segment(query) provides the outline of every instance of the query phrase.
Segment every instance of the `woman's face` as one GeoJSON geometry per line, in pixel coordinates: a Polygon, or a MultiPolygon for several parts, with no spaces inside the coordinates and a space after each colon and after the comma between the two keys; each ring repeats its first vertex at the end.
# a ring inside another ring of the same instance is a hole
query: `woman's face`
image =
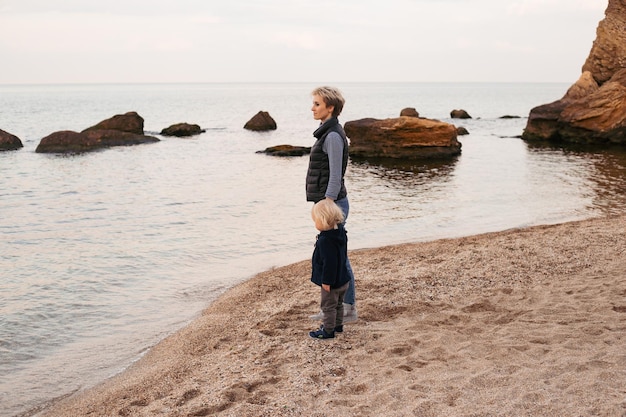
{"type": "Polygon", "coordinates": [[[313,117],[315,120],[319,120],[323,122],[327,120],[332,117],[332,113],[334,109],[334,106],[327,106],[322,98],[318,95],[313,95],[313,104],[311,109],[313,113],[313,117]]]}

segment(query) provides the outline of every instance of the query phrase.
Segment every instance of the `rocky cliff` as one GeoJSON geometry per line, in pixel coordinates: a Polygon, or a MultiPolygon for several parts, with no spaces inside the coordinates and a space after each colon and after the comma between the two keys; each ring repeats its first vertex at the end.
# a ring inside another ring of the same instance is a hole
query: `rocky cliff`
{"type": "Polygon", "coordinates": [[[596,37],[589,55],[582,68],[582,75],[560,100],[533,108],[530,113],[527,125],[522,135],[523,139],[530,141],[549,141],[592,144],[615,144],[626,145],[626,0],[610,0],[603,19],[599,24],[596,37]]]}

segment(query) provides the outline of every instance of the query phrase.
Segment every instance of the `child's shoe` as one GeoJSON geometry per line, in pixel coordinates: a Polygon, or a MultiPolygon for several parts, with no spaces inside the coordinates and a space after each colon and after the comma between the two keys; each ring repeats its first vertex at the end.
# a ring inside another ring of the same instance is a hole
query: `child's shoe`
{"type": "Polygon", "coordinates": [[[334,332],[337,333],[343,333],[343,325],[339,325],[341,326],[335,326],[334,332]]]}
{"type": "Polygon", "coordinates": [[[333,331],[329,333],[321,326],[318,330],[309,332],[309,336],[312,338],[317,339],[328,339],[333,338],[335,337],[335,333],[334,329],[333,331]]]}

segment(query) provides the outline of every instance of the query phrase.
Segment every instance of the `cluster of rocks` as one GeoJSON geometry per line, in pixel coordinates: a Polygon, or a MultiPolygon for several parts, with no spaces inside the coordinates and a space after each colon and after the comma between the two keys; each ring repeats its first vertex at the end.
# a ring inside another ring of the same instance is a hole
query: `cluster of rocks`
{"type": "MultiPolygon", "coordinates": [[[[369,118],[346,122],[344,126],[345,131],[350,140],[350,156],[360,158],[421,159],[445,158],[460,154],[462,145],[457,139],[457,135],[468,134],[467,130],[461,127],[457,128],[452,124],[420,117],[418,111],[414,108],[409,107],[402,109],[398,118],[379,119],[369,118]]],[[[310,153],[310,147],[303,147],[288,145],[277,145],[258,152],[276,156],[300,156],[310,153]]],[[[251,130],[268,130],[277,128],[275,122],[267,112],[259,112],[245,127],[251,130]]],[[[465,110],[454,110],[450,113],[452,118],[472,118],[465,110]]]]}
{"type": "Polygon", "coordinates": [[[522,138],[527,141],[544,141],[589,144],[613,144],[626,145],[626,3],[622,0],[609,0],[604,19],[599,24],[595,40],[589,55],[583,66],[580,78],[571,86],[563,97],[557,101],[536,107],[531,110],[522,138]]]}
{"type": "MultiPolygon", "coordinates": [[[[140,115],[133,111],[104,120],[80,132],[69,130],[57,131],[41,139],[36,149],[36,153],[78,153],[116,146],[126,146],[147,143],[153,143],[161,140],[157,138],[144,133],[144,120],[140,115]]],[[[187,123],[177,123],[161,130],[160,135],[164,136],[187,137],[198,135],[206,131],[198,125],[187,123]]],[[[260,131],[277,129],[276,123],[267,112],[261,111],[243,126],[250,130],[260,131]]],[[[20,149],[24,146],[22,142],[17,136],[0,129],[0,151],[20,149]]],[[[294,147],[290,150],[284,146],[271,149],[271,153],[278,155],[300,155],[307,152],[307,148],[298,149],[294,147]]]]}
{"type": "Polygon", "coordinates": [[[36,153],[74,153],[85,152],[108,147],[133,145],[145,143],[159,142],[158,138],[143,134],[144,119],[135,112],[129,112],[105,120],[80,132],[67,130],[55,132],[43,138],[40,142],[36,149],[36,153]]]}
{"type": "MultiPolygon", "coordinates": [[[[415,108],[406,108],[401,110],[400,117],[381,120],[370,118],[346,122],[345,129],[351,142],[350,155],[356,157],[393,158],[398,159],[438,158],[458,155],[461,150],[461,145],[456,136],[468,134],[465,128],[436,120],[421,117],[415,108]]],[[[105,120],[80,132],[67,130],[55,132],[42,139],[36,149],[37,153],[78,153],[116,146],[124,146],[157,142],[161,139],[144,134],[144,119],[135,112],[128,112],[105,120]]],[[[260,111],[243,126],[246,130],[261,131],[276,130],[277,124],[267,111],[260,111]]],[[[161,130],[160,135],[165,136],[190,137],[205,132],[198,124],[178,123],[161,130]]],[[[285,144],[271,147],[257,152],[275,156],[302,156],[310,153],[310,147],[294,146],[285,144]]],[[[12,150],[24,147],[19,138],[7,132],[0,130],[0,150],[12,150]]],[[[464,110],[453,110],[450,114],[451,118],[467,119],[472,117],[464,110]]]]}
{"type": "MultiPolygon", "coordinates": [[[[116,146],[125,146],[158,142],[158,138],[144,134],[144,119],[135,112],[128,112],[102,121],[80,132],[68,130],[58,131],[42,138],[36,149],[36,153],[78,153],[116,146]]],[[[178,123],[162,130],[160,135],[183,137],[197,135],[205,131],[199,125],[186,123],[178,123]]],[[[7,150],[16,150],[23,147],[21,140],[16,136],[0,129],[0,151],[7,150]]]]}
{"type": "MultiPolygon", "coordinates": [[[[468,134],[465,128],[436,120],[421,117],[415,108],[403,108],[399,117],[381,120],[369,118],[345,122],[345,130],[351,142],[350,151],[351,156],[360,157],[407,159],[432,158],[443,158],[458,155],[461,151],[461,145],[456,136],[468,134]]],[[[55,132],[43,138],[35,150],[39,153],[78,153],[104,148],[157,142],[161,139],[144,134],[144,119],[134,111],[119,115],[116,115],[80,132],[67,130],[55,132]]],[[[277,129],[277,123],[267,111],[260,111],[244,125],[244,129],[260,132],[277,129]]],[[[160,135],[165,136],[190,137],[205,132],[198,124],[178,123],[161,130],[160,135]]],[[[267,148],[257,152],[275,156],[302,156],[310,153],[311,147],[295,146],[284,144],[267,148]]],[[[17,149],[23,147],[19,138],[0,129],[0,150],[17,149]]],[[[472,117],[464,110],[451,110],[450,118],[468,119],[472,117]]]]}
{"type": "MultiPolygon", "coordinates": [[[[436,120],[421,117],[415,108],[406,108],[401,110],[400,117],[381,120],[369,118],[346,122],[345,129],[351,142],[350,151],[351,156],[358,157],[392,158],[399,159],[442,158],[458,155],[461,150],[461,143],[457,140],[457,136],[468,133],[465,128],[436,120]]],[[[116,115],[80,132],[67,130],[55,132],[43,138],[35,150],[39,153],[76,153],[116,146],[123,146],[157,142],[161,139],[144,134],[144,119],[134,111],[119,115],[116,115]]],[[[163,136],[187,137],[200,134],[205,131],[198,124],[178,123],[165,128],[159,133],[163,136]]],[[[260,111],[243,126],[246,130],[259,131],[276,130],[277,124],[267,111],[260,111]]],[[[257,152],[275,156],[302,156],[310,153],[310,147],[286,145],[277,145],[257,152]]],[[[0,130],[0,150],[19,149],[23,146],[19,138],[6,132],[0,130]]],[[[451,118],[472,118],[465,110],[453,110],[450,114],[451,118]]]]}

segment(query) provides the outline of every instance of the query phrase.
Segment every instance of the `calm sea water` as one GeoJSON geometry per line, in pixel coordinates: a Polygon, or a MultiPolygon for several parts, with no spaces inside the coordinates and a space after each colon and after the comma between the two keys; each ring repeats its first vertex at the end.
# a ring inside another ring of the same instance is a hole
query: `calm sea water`
{"type": "MultiPolygon", "coordinates": [[[[309,258],[316,233],[309,216],[310,205],[304,201],[304,178],[308,157],[281,159],[255,153],[272,145],[286,144],[310,146],[316,123],[309,112],[311,84],[184,84],[176,85],[94,85],[0,86],[0,128],[21,137],[25,148],[0,155],[0,416],[12,416],[27,412],[55,398],[92,385],[124,369],[157,342],[186,324],[223,291],[257,272],[309,258]],[[81,130],[109,117],[135,110],[145,119],[145,132],[154,135],[175,122],[199,123],[207,132],[192,138],[163,138],[160,143],[111,149],[71,156],[35,154],[39,139],[57,130],[81,130]],[[245,131],[242,125],[261,109],[269,112],[278,123],[278,130],[264,133],[245,131]]],[[[466,127],[471,135],[460,137],[463,155],[445,163],[382,163],[375,161],[352,161],[346,174],[351,208],[348,226],[351,249],[460,236],[540,224],[555,223],[626,211],[626,152],[531,147],[519,139],[531,107],[561,98],[569,84],[339,84],[347,99],[341,122],[367,117],[396,117],[403,107],[415,107],[421,115],[466,127]],[[451,109],[467,109],[473,120],[449,120],[451,109]],[[503,115],[522,116],[517,119],[501,119],[503,115]]]]}

